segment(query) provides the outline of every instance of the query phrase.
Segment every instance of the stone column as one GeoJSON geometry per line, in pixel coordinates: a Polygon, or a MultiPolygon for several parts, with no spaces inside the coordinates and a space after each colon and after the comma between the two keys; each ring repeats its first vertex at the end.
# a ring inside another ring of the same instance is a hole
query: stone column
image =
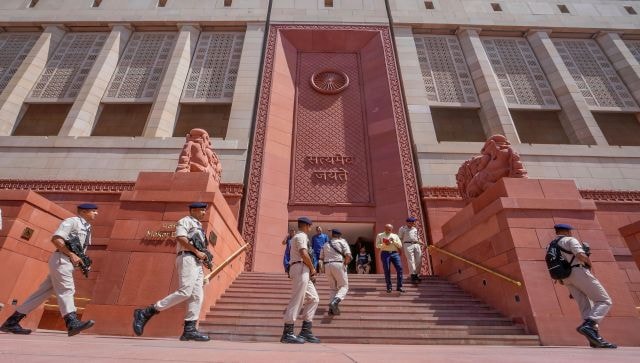
{"type": "Polygon", "coordinates": [[[119,60],[125,48],[132,31],[131,27],[126,24],[115,24],[111,26],[112,30],[89,73],[59,133],[59,136],[90,136],[95,123],[101,100],[116,69],[119,60]]]}
{"type": "Polygon", "coordinates": [[[36,83],[46,64],[50,56],[52,56],[57,46],[64,36],[66,31],[64,27],[60,25],[46,25],[42,33],[27,56],[24,60],[11,80],[0,96],[0,136],[6,136],[11,135],[16,124],[24,102],[28,94],[36,83]]]}
{"type": "Polygon", "coordinates": [[[265,29],[264,23],[248,23],[244,37],[242,53],[235,85],[229,121],[225,139],[232,140],[249,140],[251,137],[251,128],[254,111],[254,103],[259,74],[260,61],[263,45],[263,40],[265,29]]]}
{"type": "Polygon", "coordinates": [[[505,136],[513,143],[521,143],[506,102],[503,96],[497,79],[494,74],[489,60],[486,54],[479,35],[480,29],[465,27],[459,27],[457,34],[459,40],[476,88],[481,106],[479,113],[486,136],[488,137],[495,134],[501,134],[505,136]]]}
{"type": "Polygon", "coordinates": [[[571,143],[591,145],[608,145],[606,140],[578,87],[575,81],[571,75],[549,36],[550,30],[532,30],[526,35],[538,60],[550,83],[561,106],[560,119],[563,127],[571,143]]]}
{"type": "Polygon", "coordinates": [[[596,39],[599,44],[612,63],[614,67],[629,89],[636,101],[640,104],[640,64],[634,56],[621,38],[619,33],[613,32],[602,32],[597,35],[596,39]]]}
{"type": "Polygon", "coordinates": [[[179,34],[168,65],[144,129],[143,136],[148,137],[172,137],[177,119],[179,107],[179,103],[182,92],[188,73],[193,54],[195,50],[200,32],[199,27],[195,24],[179,24],[179,34]]]}
{"type": "Polygon", "coordinates": [[[415,43],[411,27],[405,26],[395,26],[394,33],[397,49],[399,64],[408,110],[409,124],[411,128],[414,143],[418,140],[424,144],[437,144],[436,132],[427,99],[428,99],[423,79],[415,43]]]}

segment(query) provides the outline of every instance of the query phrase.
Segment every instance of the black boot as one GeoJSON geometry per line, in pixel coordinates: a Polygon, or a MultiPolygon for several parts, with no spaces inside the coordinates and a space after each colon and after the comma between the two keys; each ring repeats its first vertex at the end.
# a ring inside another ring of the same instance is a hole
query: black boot
{"type": "Polygon", "coordinates": [[[340,315],[340,312],[338,304],[341,302],[341,299],[337,297],[335,297],[331,302],[329,305],[329,314],[334,315],[340,315]]]}
{"type": "Polygon", "coordinates": [[[302,344],[306,342],[303,338],[299,337],[294,334],[294,325],[292,324],[284,324],[284,327],[282,336],[280,341],[281,343],[298,344],[302,344]]]}
{"type": "Polygon", "coordinates": [[[312,330],[312,322],[308,321],[303,321],[303,323],[302,328],[300,332],[299,337],[310,343],[320,343],[320,339],[319,339],[313,335],[312,330]]]}
{"type": "Polygon", "coordinates": [[[65,315],[64,319],[68,332],[68,336],[72,336],[76,335],[82,331],[91,328],[95,323],[92,319],[85,322],[78,320],[76,312],[72,312],[65,315]]]}
{"type": "Polygon", "coordinates": [[[133,329],[136,336],[140,336],[143,334],[144,328],[146,324],[151,318],[153,316],[160,312],[156,309],[153,304],[143,309],[135,309],[133,315],[133,329]]]}
{"type": "Polygon", "coordinates": [[[184,321],[184,331],[180,339],[182,341],[194,340],[195,341],[208,341],[211,339],[208,335],[201,333],[196,329],[196,325],[197,321],[196,320],[184,321]]]}
{"type": "Polygon", "coordinates": [[[26,315],[15,311],[0,327],[0,331],[9,333],[25,335],[31,334],[32,330],[22,328],[19,323],[26,315]]]}
{"type": "Polygon", "coordinates": [[[578,332],[586,337],[589,342],[591,347],[596,348],[605,348],[614,349],[618,346],[606,341],[600,336],[596,327],[596,322],[590,319],[586,319],[580,326],[576,328],[578,332]]]}

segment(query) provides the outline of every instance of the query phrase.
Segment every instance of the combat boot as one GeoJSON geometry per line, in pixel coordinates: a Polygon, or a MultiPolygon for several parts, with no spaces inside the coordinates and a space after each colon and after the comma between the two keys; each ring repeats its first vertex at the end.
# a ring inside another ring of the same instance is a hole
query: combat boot
{"type": "Polygon", "coordinates": [[[298,344],[302,344],[306,342],[303,338],[299,337],[294,334],[294,325],[292,324],[284,324],[284,327],[282,336],[280,341],[281,343],[298,344]]]}
{"type": "Polygon", "coordinates": [[[303,321],[303,323],[302,328],[300,332],[299,337],[310,343],[320,343],[320,339],[319,339],[313,335],[312,330],[312,322],[308,321],[303,321]]]}
{"type": "Polygon", "coordinates": [[[337,297],[335,297],[331,302],[329,305],[329,313],[332,315],[340,315],[340,312],[338,304],[341,302],[341,299],[337,297]]]}
{"type": "Polygon", "coordinates": [[[597,348],[604,347],[604,343],[611,344],[603,340],[599,334],[596,328],[596,322],[590,319],[586,319],[580,326],[576,328],[577,332],[586,337],[589,342],[591,347],[597,348]]]}
{"type": "Polygon", "coordinates": [[[198,341],[208,341],[211,339],[208,335],[201,333],[196,329],[196,325],[197,321],[195,319],[190,321],[184,321],[184,331],[180,339],[182,341],[187,341],[191,340],[198,341]]]}
{"type": "Polygon", "coordinates": [[[15,311],[0,327],[0,331],[9,333],[25,335],[31,334],[32,330],[22,328],[19,323],[26,315],[15,311]]]}
{"type": "Polygon", "coordinates": [[[68,336],[72,336],[76,335],[82,331],[91,328],[95,323],[92,319],[84,322],[79,320],[77,316],[76,312],[72,312],[65,315],[64,319],[68,332],[68,336]]]}
{"type": "Polygon", "coordinates": [[[143,334],[144,328],[146,324],[151,318],[153,316],[160,312],[153,306],[155,305],[151,305],[143,309],[135,309],[133,315],[133,329],[136,336],[140,336],[143,334]]]}

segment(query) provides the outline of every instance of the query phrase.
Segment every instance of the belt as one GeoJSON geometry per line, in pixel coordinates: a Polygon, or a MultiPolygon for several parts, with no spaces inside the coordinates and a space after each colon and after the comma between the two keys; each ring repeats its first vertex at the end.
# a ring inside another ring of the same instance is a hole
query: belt
{"type": "Polygon", "coordinates": [[[289,266],[292,266],[298,263],[302,263],[302,261],[297,261],[293,262],[291,262],[290,261],[289,266]]]}
{"type": "Polygon", "coordinates": [[[417,244],[420,242],[406,241],[402,243],[409,244],[417,244]]]}
{"type": "Polygon", "coordinates": [[[398,253],[398,251],[381,251],[383,254],[385,252],[391,254],[398,253]]]}
{"type": "Polygon", "coordinates": [[[185,255],[191,255],[197,259],[198,259],[195,253],[194,253],[190,251],[181,251],[177,253],[177,256],[180,256],[184,254],[185,255]]]}
{"type": "Polygon", "coordinates": [[[343,261],[328,261],[323,263],[326,263],[324,264],[335,263],[343,263],[343,261]]]}

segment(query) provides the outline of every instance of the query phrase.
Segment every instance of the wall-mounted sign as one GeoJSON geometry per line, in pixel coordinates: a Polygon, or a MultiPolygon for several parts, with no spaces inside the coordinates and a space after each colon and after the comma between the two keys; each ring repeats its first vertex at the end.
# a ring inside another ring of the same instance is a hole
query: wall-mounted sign
{"type": "Polygon", "coordinates": [[[34,232],[33,228],[25,227],[22,232],[21,237],[21,238],[27,240],[28,242],[32,236],[34,232]]]}
{"type": "Polygon", "coordinates": [[[147,230],[145,236],[142,238],[145,240],[152,240],[157,241],[175,238],[175,233],[176,223],[163,223],[159,230],[147,230]]]}

